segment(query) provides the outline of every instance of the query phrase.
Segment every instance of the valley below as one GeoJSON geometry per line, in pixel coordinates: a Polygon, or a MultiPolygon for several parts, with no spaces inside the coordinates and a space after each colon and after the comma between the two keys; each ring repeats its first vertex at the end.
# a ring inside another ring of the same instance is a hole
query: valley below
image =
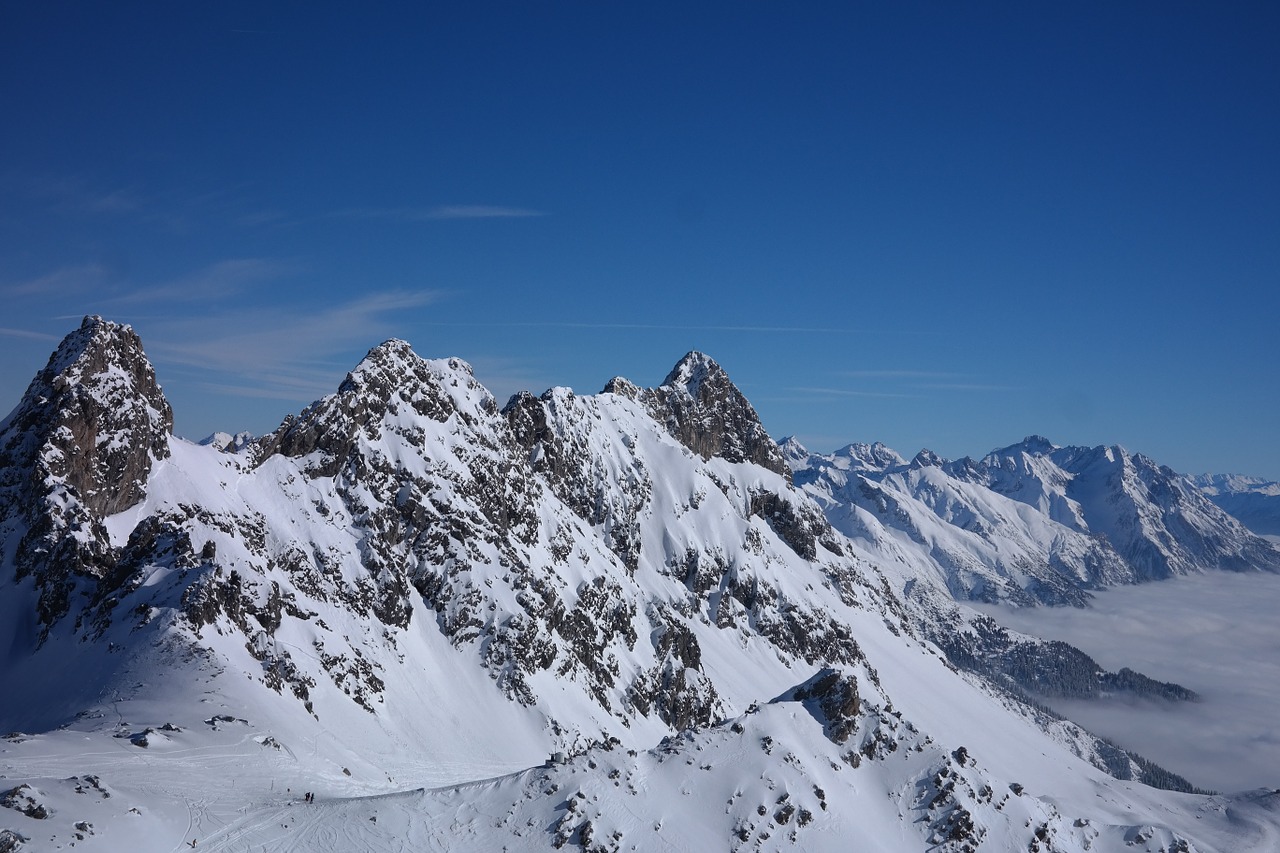
{"type": "Polygon", "coordinates": [[[1224,572],[1180,577],[1139,586],[1119,587],[1096,592],[1088,608],[1014,608],[996,605],[975,605],[1005,626],[1046,639],[1063,640],[1083,650],[1109,669],[1128,665],[1156,679],[1178,683],[1199,693],[1200,701],[1173,703],[1157,700],[1110,697],[1095,701],[1045,700],[1054,709],[1125,748],[1133,750],[1183,776],[1197,786],[1222,791],[1280,787],[1280,725],[1276,713],[1280,699],[1280,578],[1273,574],[1224,572]]]}

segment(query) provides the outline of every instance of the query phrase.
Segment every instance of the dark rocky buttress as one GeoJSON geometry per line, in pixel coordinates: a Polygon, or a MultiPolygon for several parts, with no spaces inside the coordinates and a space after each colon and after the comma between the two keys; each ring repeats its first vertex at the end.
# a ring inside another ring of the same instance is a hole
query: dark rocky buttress
{"type": "Polygon", "coordinates": [[[61,342],[44,369],[35,376],[21,402],[0,426],[0,524],[7,535],[21,536],[14,557],[18,578],[34,575],[39,589],[39,613],[45,629],[67,611],[78,578],[109,578],[116,558],[101,520],[143,500],[153,461],[168,457],[173,416],[138,337],[131,328],[91,316],[61,342]]]}
{"type": "Polygon", "coordinates": [[[658,388],[641,389],[624,379],[614,378],[603,391],[622,395],[641,402],[659,424],[684,445],[704,458],[719,457],[731,462],[751,462],[791,479],[791,473],[777,445],[768,434],[753,407],[720,366],[707,355],[694,351],[683,357],[658,388]]]}

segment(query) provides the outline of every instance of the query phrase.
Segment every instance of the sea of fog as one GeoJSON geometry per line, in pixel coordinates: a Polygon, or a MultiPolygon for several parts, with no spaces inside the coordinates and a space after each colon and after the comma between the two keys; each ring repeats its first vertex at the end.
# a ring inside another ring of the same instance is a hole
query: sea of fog
{"type": "Polygon", "coordinates": [[[1061,639],[1083,649],[1110,671],[1126,666],[1160,680],[1176,682],[1201,694],[1202,702],[1186,703],[1108,698],[1100,701],[1051,700],[1051,707],[1092,730],[1186,778],[1196,786],[1227,792],[1261,787],[1280,788],[1280,575],[1213,573],[1109,590],[1096,595],[1092,608],[1011,608],[985,605],[981,609],[1010,628],[1049,639],[1061,639]]]}

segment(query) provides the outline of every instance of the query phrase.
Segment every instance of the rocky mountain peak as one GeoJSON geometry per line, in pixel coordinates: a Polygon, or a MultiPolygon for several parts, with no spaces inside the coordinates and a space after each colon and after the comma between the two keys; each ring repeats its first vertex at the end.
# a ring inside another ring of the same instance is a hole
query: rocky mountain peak
{"type": "Polygon", "coordinates": [[[602,390],[602,393],[614,394],[625,397],[632,400],[636,400],[640,397],[642,390],[628,379],[618,376],[609,380],[602,390]]]}
{"type": "Polygon", "coordinates": [[[782,453],[764,428],[755,410],[721,367],[707,355],[695,351],[687,354],[676,364],[659,388],[641,390],[625,380],[614,379],[606,387],[606,392],[623,394],[644,403],[653,418],[664,426],[673,437],[704,458],[720,457],[732,462],[752,462],[789,478],[791,474],[782,453]]]}
{"type": "Polygon", "coordinates": [[[350,371],[339,388],[339,393],[350,392],[372,387],[377,394],[378,387],[413,374],[421,359],[406,341],[392,338],[385,341],[369,350],[362,360],[350,371]]]}
{"type": "Polygon", "coordinates": [[[19,575],[34,574],[41,589],[40,612],[46,625],[66,611],[76,576],[106,577],[115,559],[102,519],[141,502],[154,461],[168,457],[173,415],[137,336],[131,328],[91,316],[65,338],[30,384],[21,402],[0,426],[0,521],[7,529],[25,529],[15,556],[19,575]]]}
{"type": "Polygon", "coordinates": [[[68,488],[95,515],[110,515],[141,501],[153,460],[169,457],[168,441],[172,431],[172,412],[138,337],[131,328],[88,315],[80,327],[65,338],[29,386],[21,402],[0,427],[0,465],[7,471],[36,469],[34,478],[48,488],[56,484],[68,488]]]}
{"type": "Polygon", "coordinates": [[[663,387],[682,388],[693,397],[699,397],[702,385],[709,382],[713,385],[733,385],[724,370],[709,356],[701,352],[691,351],[684,356],[670,372],[662,383],[663,387]]]}
{"type": "Polygon", "coordinates": [[[1059,448],[1043,436],[1037,435],[1029,435],[1022,441],[1020,446],[1022,450],[1033,455],[1046,455],[1059,448]]]}
{"type": "Polygon", "coordinates": [[[388,418],[422,416],[442,424],[454,416],[467,423],[498,413],[496,402],[475,378],[471,366],[461,359],[426,360],[417,355],[406,341],[391,339],[371,349],[341,383],[337,392],[309,406],[298,416],[289,416],[274,433],[261,439],[260,462],[275,453],[297,458],[322,451],[311,472],[332,475],[354,448],[361,433],[373,440],[380,434],[388,418]]]}
{"type": "Polygon", "coordinates": [[[940,467],[946,464],[946,460],[935,452],[926,447],[918,452],[911,462],[911,468],[940,467]]]}

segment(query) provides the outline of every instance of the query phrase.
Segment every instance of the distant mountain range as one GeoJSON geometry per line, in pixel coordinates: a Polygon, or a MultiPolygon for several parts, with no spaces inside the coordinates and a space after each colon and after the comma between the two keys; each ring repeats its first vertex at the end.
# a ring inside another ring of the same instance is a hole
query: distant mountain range
{"type": "Polygon", "coordinates": [[[1232,515],[1256,533],[1272,536],[1280,536],[1280,483],[1263,479],[1238,475],[1201,474],[1189,478],[1218,506],[1232,515]]]}
{"type": "Polygon", "coordinates": [[[199,445],[172,436],[172,413],[137,336],[127,327],[90,316],[64,340],[0,428],[0,728],[4,732],[0,849],[172,850],[198,840],[198,849],[931,850],[1258,850],[1280,836],[1276,797],[1264,791],[1215,796],[1041,707],[1036,697],[1128,694],[1162,702],[1194,701],[1195,693],[1127,669],[1109,673],[1078,649],[1008,631],[965,605],[971,600],[1083,605],[1093,589],[1199,571],[1280,571],[1280,554],[1170,470],[1119,448],[1058,448],[1036,437],[978,460],[945,461],[925,451],[909,462],[882,445],[853,445],[827,457],[770,438],[754,409],[714,359],[690,352],[656,389],[616,378],[595,396],[558,388],[497,403],[461,359],[424,360],[398,339],[375,346],[332,393],[261,437],[218,435],[199,445]]]}
{"type": "Polygon", "coordinates": [[[781,444],[798,486],[815,498],[837,530],[878,550],[888,562],[906,561],[915,569],[928,565],[956,599],[1020,603],[1083,604],[1090,590],[1216,569],[1280,571],[1280,552],[1218,504],[1232,504],[1244,495],[1280,500],[1262,484],[1237,478],[1190,479],[1122,447],[1058,447],[1042,437],[1034,436],[978,459],[945,460],[924,449],[910,462],[882,444],[852,444],[830,455],[811,454],[792,439],[781,444]],[[1218,491],[1205,494],[1208,482],[1216,483],[1218,491]],[[1260,491],[1242,491],[1246,482],[1260,491]]]}

